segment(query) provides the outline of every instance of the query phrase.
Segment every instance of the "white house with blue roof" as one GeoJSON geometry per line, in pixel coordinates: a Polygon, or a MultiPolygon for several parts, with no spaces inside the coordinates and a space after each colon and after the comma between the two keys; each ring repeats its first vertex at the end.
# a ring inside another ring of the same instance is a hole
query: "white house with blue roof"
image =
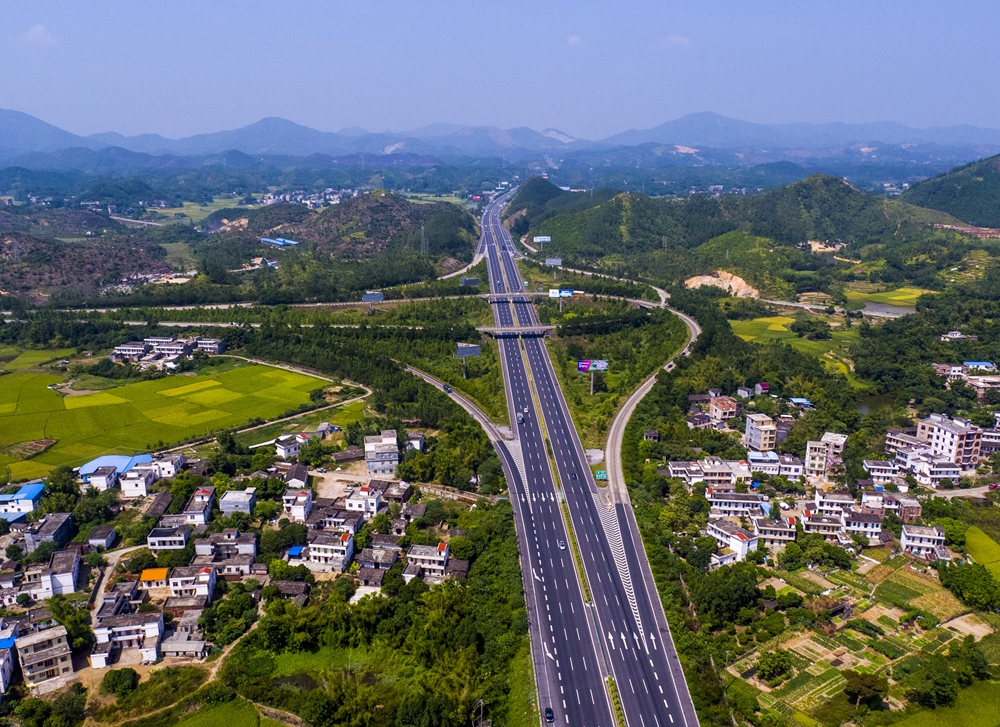
{"type": "Polygon", "coordinates": [[[27,513],[32,512],[41,500],[45,484],[39,480],[22,485],[16,493],[10,494],[0,494],[0,516],[12,523],[24,518],[27,513]]]}

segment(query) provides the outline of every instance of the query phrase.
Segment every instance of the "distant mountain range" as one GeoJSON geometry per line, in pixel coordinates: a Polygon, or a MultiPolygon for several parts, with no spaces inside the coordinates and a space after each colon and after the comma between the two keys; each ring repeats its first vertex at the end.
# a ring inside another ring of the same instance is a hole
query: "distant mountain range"
{"type": "Polygon", "coordinates": [[[373,133],[353,126],[337,133],[320,131],[280,118],[268,118],[238,129],[171,139],[155,134],[126,136],[113,132],[78,136],[22,112],[0,109],[0,166],[22,166],[38,169],[157,169],[188,165],[187,157],[205,157],[227,152],[241,152],[243,165],[263,161],[262,157],[312,157],[327,164],[365,162],[368,154],[372,164],[401,163],[494,163],[502,159],[556,166],[567,163],[610,165],[623,164],[721,164],[737,166],[784,160],[839,157],[897,163],[902,159],[911,164],[967,161],[1000,152],[1000,130],[958,126],[917,129],[891,122],[864,124],[756,124],[707,113],[690,114],[651,129],[626,131],[598,141],[580,140],[553,128],[539,131],[524,127],[510,129],[437,123],[401,133],[389,132],[373,133]]]}

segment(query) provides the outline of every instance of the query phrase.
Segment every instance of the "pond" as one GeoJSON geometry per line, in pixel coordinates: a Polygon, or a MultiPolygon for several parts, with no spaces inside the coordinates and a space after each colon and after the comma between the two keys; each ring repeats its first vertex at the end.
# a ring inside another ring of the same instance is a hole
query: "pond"
{"type": "Polygon", "coordinates": [[[881,407],[890,407],[894,406],[894,398],[889,395],[884,394],[880,395],[871,395],[859,397],[857,409],[858,413],[863,415],[867,415],[881,407]]]}

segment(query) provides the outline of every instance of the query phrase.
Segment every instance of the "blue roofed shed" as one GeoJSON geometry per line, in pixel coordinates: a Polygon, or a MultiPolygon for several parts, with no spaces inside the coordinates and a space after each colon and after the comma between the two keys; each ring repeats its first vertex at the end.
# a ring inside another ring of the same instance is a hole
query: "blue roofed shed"
{"type": "Polygon", "coordinates": [[[80,467],[79,474],[85,483],[89,482],[89,476],[95,472],[98,468],[105,467],[115,467],[119,476],[133,468],[136,464],[152,462],[152,455],[144,454],[134,456],[114,455],[107,455],[99,457],[91,461],[80,467]]]}

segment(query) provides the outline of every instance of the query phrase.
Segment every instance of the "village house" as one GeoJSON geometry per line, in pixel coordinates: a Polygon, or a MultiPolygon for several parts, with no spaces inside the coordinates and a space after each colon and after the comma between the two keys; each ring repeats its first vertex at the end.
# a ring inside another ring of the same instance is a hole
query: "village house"
{"type": "Polygon", "coordinates": [[[877,545],[882,531],[882,524],[883,518],[877,514],[860,512],[849,512],[844,516],[845,526],[845,532],[849,535],[855,534],[867,538],[867,543],[872,546],[877,545]]]}
{"type": "Polygon", "coordinates": [[[305,489],[290,490],[285,491],[282,499],[284,516],[295,522],[306,523],[312,508],[313,499],[311,490],[305,489]]]}
{"type": "Polygon", "coordinates": [[[306,489],[309,479],[308,469],[304,465],[298,464],[293,464],[286,472],[283,477],[284,484],[290,489],[306,489]]]}
{"type": "Polygon", "coordinates": [[[345,506],[348,511],[361,513],[365,519],[373,518],[377,513],[382,504],[381,492],[369,486],[363,486],[355,490],[351,490],[347,496],[345,502],[345,506]]]}
{"type": "Polygon", "coordinates": [[[25,545],[25,552],[31,554],[41,543],[52,542],[59,546],[64,545],[71,537],[73,528],[72,517],[70,513],[51,513],[44,516],[38,521],[24,529],[23,534],[25,545]]]}
{"type": "Polygon", "coordinates": [[[15,644],[25,685],[35,694],[44,694],[63,687],[76,677],[75,675],[67,629],[62,626],[55,626],[42,630],[29,632],[16,638],[15,644]]]}
{"type": "Polygon", "coordinates": [[[447,543],[440,543],[436,546],[412,545],[407,555],[407,565],[403,573],[404,580],[408,582],[418,576],[428,583],[437,583],[445,578],[445,573],[449,558],[449,547],[447,543]]]}
{"type": "Polygon", "coordinates": [[[383,430],[380,435],[366,436],[364,440],[366,467],[368,474],[373,475],[383,474],[388,475],[394,475],[399,462],[399,452],[396,430],[383,430]]]}
{"type": "Polygon", "coordinates": [[[774,449],[776,445],[777,428],[772,418],[764,414],[757,413],[747,415],[744,438],[744,446],[751,450],[759,452],[768,452],[774,449]]]}
{"type": "Polygon", "coordinates": [[[710,505],[710,515],[717,518],[734,517],[751,517],[757,515],[766,514],[763,507],[763,498],[759,495],[751,493],[738,493],[734,491],[718,491],[710,487],[706,489],[706,496],[710,505]]]}
{"type": "Polygon", "coordinates": [[[939,525],[928,527],[904,524],[901,531],[900,544],[902,552],[918,558],[930,560],[949,560],[950,558],[945,547],[945,533],[943,527],[939,525]]]}
{"type": "Polygon", "coordinates": [[[98,525],[93,527],[88,535],[88,544],[96,550],[107,550],[111,548],[117,539],[117,533],[114,525],[98,525]]]}
{"type": "Polygon", "coordinates": [[[243,490],[230,490],[224,493],[220,499],[219,503],[222,514],[227,517],[234,513],[239,512],[249,515],[252,514],[256,504],[256,487],[250,487],[243,490]]]}
{"type": "Polygon", "coordinates": [[[795,518],[775,518],[755,517],[751,519],[754,532],[760,541],[775,552],[781,551],[790,542],[794,542],[796,538],[795,518]]]}
{"type": "Polygon", "coordinates": [[[187,523],[173,527],[163,527],[153,528],[147,537],[147,545],[152,555],[157,556],[161,553],[170,550],[182,550],[186,547],[190,537],[191,527],[187,523]]]}
{"type": "Polygon", "coordinates": [[[163,614],[159,612],[141,612],[110,617],[104,620],[94,628],[95,645],[91,657],[91,663],[94,668],[105,668],[112,662],[114,652],[123,649],[138,649],[142,663],[155,663],[159,658],[159,644],[164,628],[163,614]]]}
{"type": "Polygon", "coordinates": [[[723,551],[720,555],[724,559],[727,550],[734,555],[736,561],[743,561],[749,553],[757,549],[758,543],[758,536],[725,519],[715,519],[708,522],[707,533],[717,541],[719,549],[723,551]]]}
{"type": "Polygon", "coordinates": [[[739,403],[731,397],[725,396],[710,398],[709,405],[709,416],[714,420],[719,420],[724,422],[736,417],[739,411],[739,403]]]}
{"type": "Polygon", "coordinates": [[[353,554],[353,535],[349,533],[318,531],[310,531],[308,538],[308,545],[304,554],[305,565],[312,570],[323,571],[336,571],[341,572],[345,570],[353,554]]]}

